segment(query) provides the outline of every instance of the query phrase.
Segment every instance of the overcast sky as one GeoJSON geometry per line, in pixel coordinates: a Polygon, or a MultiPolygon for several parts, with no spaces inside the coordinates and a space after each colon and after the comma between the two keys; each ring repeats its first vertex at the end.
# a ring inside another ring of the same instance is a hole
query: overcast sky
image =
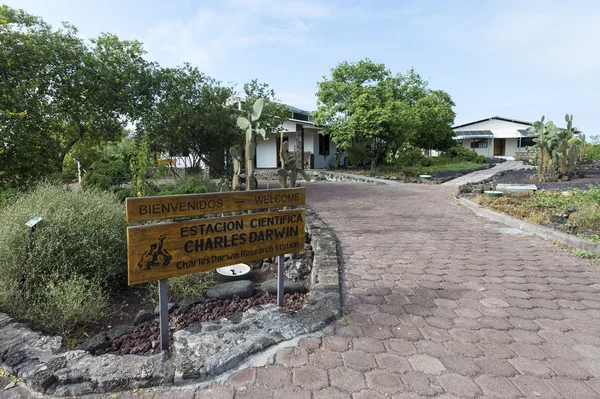
{"type": "Polygon", "coordinates": [[[485,1],[481,0],[433,1],[401,1],[221,0],[217,1],[103,0],[9,0],[4,3],[39,16],[53,25],[68,21],[78,27],[83,37],[91,38],[102,32],[116,33],[121,39],[137,39],[144,43],[148,59],[167,67],[189,62],[207,74],[223,82],[236,84],[238,88],[253,78],[269,83],[283,102],[308,110],[316,108],[316,83],[340,62],[368,58],[384,64],[394,72],[404,72],[412,67],[430,82],[430,87],[447,91],[456,103],[456,125],[495,115],[534,122],[543,114],[562,126],[566,112],[574,114],[574,125],[588,134],[599,134],[598,119],[600,100],[600,1],[527,1],[485,1]]]}

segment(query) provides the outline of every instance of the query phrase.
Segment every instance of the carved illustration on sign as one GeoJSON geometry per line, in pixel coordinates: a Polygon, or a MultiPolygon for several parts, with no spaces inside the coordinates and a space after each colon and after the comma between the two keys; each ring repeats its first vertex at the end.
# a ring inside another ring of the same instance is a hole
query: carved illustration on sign
{"type": "Polygon", "coordinates": [[[163,248],[163,242],[167,235],[162,235],[158,237],[159,242],[151,244],[150,249],[143,254],[139,263],[138,264],[139,268],[146,270],[151,270],[153,266],[159,266],[161,265],[165,268],[169,266],[172,258],[167,249],[163,248]],[[159,258],[162,258],[162,261],[159,261],[159,258]]]}

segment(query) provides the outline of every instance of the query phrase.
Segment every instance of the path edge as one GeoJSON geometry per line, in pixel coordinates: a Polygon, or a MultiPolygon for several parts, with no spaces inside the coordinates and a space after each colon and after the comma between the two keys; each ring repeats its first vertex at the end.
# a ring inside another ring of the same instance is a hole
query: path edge
{"type": "Polygon", "coordinates": [[[547,227],[537,225],[506,215],[495,212],[484,207],[466,198],[458,197],[457,201],[462,205],[480,217],[531,233],[547,240],[555,241],[573,248],[598,253],[600,253],[600,245],[547,227]]]}

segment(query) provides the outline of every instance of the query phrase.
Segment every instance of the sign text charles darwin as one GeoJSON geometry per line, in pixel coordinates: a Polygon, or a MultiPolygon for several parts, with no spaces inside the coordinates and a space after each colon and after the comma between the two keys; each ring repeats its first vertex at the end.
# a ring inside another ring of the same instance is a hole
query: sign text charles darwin
{"type": "Polygon", "coordinates": [[[285,188],[287,189],[257,190],[236,192],[182,195],[163,196],[155,197],[127,198],[126,203],[126,217],[128,222],[137,221],[176,218],[191,216],[205,215],[252,210],[287,207],[303,205],[306,197],[304,188],[285,188]]]}
{"type": "Polygon", "coordinates": [[[181,222],[131,227],[127,228],[129,285],[136,284],[208,270],[237,263],[242,263],[303,250],[305,217],[304,209],[283,211],[206,219],[199,219],[181,222]]]}

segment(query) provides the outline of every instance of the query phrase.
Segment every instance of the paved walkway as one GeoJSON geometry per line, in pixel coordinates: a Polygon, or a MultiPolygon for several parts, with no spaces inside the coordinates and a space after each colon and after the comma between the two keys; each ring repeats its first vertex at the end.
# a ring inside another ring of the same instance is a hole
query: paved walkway
{"type": "MultiPolygon", "coordinates": [[[[343,250],[345,307],[344,317],[327,328],[322,339],[306,338],[296,347],[280,350],[273,365],[242,370],[231,376],[225,384],[199,389],[193,387],[93,397],[112,398],[191,398],[214,399],[272,398],[291,399],[350,398],[354,399],[413,398],[600,398],[600,272],[584,260],[577,258],[539,238],[502,234],[501,226],[476,217],[453,201],[450,187],[408,184],[395,186],[317,182],[307,185],[308,202],[336,232],[343,250]]],[[[0,393],[0,399],[21,391],[20,387],[0,393]]]]}
{"type": "Polygon", "coordinates": [[[505,162],[497,164],[493,167],[489,169],[482,170],[470,173],[441,184],[455,186],[470,183],[480,182],[481,181],[487,179],[500,172],[510,170],[528,169],[532,169],[533,167],[529,165],[525,165],[522,161],[516,161],[510,160],[505,162]]]}

